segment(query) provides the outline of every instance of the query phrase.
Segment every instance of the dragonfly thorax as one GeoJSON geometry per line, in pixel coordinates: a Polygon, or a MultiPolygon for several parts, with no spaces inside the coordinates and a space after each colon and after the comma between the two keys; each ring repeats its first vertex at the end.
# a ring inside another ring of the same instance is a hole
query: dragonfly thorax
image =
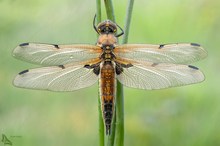
{"type": "Polygon", "coordinates": [[[104,61],[112,61],[115,57],[115,55],[113,53],[114,45],[102,45],[102,49],[103,51],[101,57],[104,61]]]}
{"type": "Polygon", "coordinates": [[[101,47],[104,45],[110,45],[108,46],[112,45],[117,44],[117,38],[112,34],[102,34],[104,35],[100,35],[97,42],[97,45],[101,47]]]}

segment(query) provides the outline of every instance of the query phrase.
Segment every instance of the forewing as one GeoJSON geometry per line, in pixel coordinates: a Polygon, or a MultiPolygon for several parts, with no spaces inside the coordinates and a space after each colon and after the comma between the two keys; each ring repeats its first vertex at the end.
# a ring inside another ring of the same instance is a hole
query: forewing
{"type": "Polygon", "coordinates": [[[18,46],[14,49],[13,54],[14,57],[31,63],[45,65],[47,66],[60,65],[78,62],[96,58],[99,57],[101,50],[98,46],[92,45],[85,45],[81,44],[77,45],[78,44],[72,45],[57,45],[47,44],[29,43],[25,43],[18,46]]]}
{"type": "Polygon", "coordinates": [[[87,87],[92,85],[97,81],[98,77],[93,71],[93,69],[89,69],[85,67],[82,65],[71,65],[67,67],[65,66],[44,67],[28,70],[23,71],[17,75],[15,79],[14,80],[14,85],[18,87],[28,88],[35,89],[42,89],[56,91],[72,91],[87,87]]]}
{"type": "Polygon", "coordinates": [[[193,66],[170,64],[166,64],[162,63],[164,64],[144,64],[146,65],[141,64],[137,64],[133,66],[127,68],[123,68],[123,70],[121,74],[117,75],[117,79],[123,84],[128,87],[143,89],[151,90],[155,89],[159,89],[178,86],[186,85],[200,82],[204,80],[204,76],[202,72],[197,68],[193,66]]]}
{"type": "Polygon", "coordinates": [[[140,44],[126,44],[117,46],[114,50],[114,54],[118,57],[129,60],[141,61],[145,61],[157,63],[167,63],[184,64],[188,64],[194,62],[195,62],[204,58],[207,56],[207,52],[199,45],[194,43],[188,44],[184,43],[186,44],[174,44],[160,45],[140,44]]]}

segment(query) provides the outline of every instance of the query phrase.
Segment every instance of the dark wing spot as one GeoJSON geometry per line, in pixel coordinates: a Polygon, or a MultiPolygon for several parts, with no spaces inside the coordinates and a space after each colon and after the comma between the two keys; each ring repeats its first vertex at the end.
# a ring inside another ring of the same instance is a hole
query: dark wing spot
{"type": "Polygon", "coordinates": [[[88,69],[92,69],[92,66],[91,66],[87,64],[83,66],[88,69]]]}
{"type": "Polygon", "coordinates": [[[23,43],[18,46],[22,46],[20,47],[25,46],[29,45],[29,43],[28,43],[23,43]]]}
{"type": "Polygon", "coordinates": [[[130,63],[128,64],[121,64],[121,67],[128,68],[134,66],[130,63]]]}
{"type": "Polygon", "coordinates": [[[18,74],[20,75],[24,74],[28,72],[29,72],[29,70],[26,70],[22,71],[18,74]]]}
{"type": "Polygon", "coordinates": [[[191,43],[192,46],[195,46],[200,47],[200,45],[196,43],[191,43]]]}
{"type": "Polygon", "coordinates": [[[198,70],[200,69],[196,67],[191,65],[188,65],[188,67],[196,70],[198,70]]]}
{"type": "Polygon", "coordinates": [[[89,65],[89,64],[84,65],[85,68],[89,69],[93,69],[93,72],[98,76],[100,72],[100,63],[95,63],[97,64],[93,64],[89,65]]]}
{"type": "Polygon", "coordinates": [[[154,63],[150,66],[155,67],[157,64],[158,66],[158,63],[154,63]]]}
{"type": "Polygon", "coordinates": [[[100,72],[100,66],[96,66],[95,68],[94,66],[93,72],[98,76],[100,72]]]}
{"type": "Polygon", "coordinates": [[[95,64],[89,65],[87,64],[83,66],[88,69],[93,69],[93,72],[97,75],[99,75],[100,71],[100,67],[99,64],[95,64]]]}
{"type": "Polygon", "coordinates": [[[123,68],[119,66],[116,66],[116,74],[119,75],[123,72],[123,68]]]}
{"type": "Polygon", "coordinates": [[[115,61],[116,65],[116,74],[119,75],[123,72],[123,68],[128,68],[133,66],[131,63],[127,64],[123,64],[116,62],[115,61]]]}
{"type": "Polygon", "coordinates": [[[55,48],[60,49],[58,45],[57,44],[53,44],[55,48]]]}
{"type": "Polygon", "coordinates": [[[161,44],[161,46],[160,44],[158,49],[162,49],[163,48],[165,44],[161,44]]]}
{"type": "Polygon", "coordinates": [[[66,66],[62,65],[57,66],[63,69],[65,69],[65,67],[66,66]]]}

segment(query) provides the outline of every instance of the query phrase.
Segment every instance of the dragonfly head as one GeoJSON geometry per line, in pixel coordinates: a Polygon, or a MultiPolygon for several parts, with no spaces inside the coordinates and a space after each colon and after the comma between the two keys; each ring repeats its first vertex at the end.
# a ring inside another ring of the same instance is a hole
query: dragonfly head
{"type": "Polygon", "coordinates": [[[109,20],[105,20],[107,21],[104,21],[98,24],[97,29],[98,33],[103,34],[114,34],[115,35],[117,31],[117,25],[111,21],[109,20]]]}

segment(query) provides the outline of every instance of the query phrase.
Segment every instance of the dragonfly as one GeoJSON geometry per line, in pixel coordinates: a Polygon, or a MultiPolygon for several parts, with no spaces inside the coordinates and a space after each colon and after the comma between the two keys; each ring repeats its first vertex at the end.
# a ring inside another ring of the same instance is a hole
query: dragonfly
{"type": "Polygon", "coordinates": [[[105,125],[106,135],[111,135],[111,126],[113,114],[114,114],[115,106],[117,80],[123,85],[128,87],[148,90],[161,89],[197,83],[202,82],[205,78],[203,73],[196,67],[190,64],[206,57],[208,53],[199,44],[193,43],[186,43],[164,44],[157,45],[153,44],[118,44],[117,38],[123,35],[124,33],[123,29],[117,24],[107,19],[96,26],[94,17],[93,26],[99,36],[95,45],[85,44],[58,45],[56,44],[30,43],[23,43],[16,47],[13,52],[13,56],[18,59],[35,64],[43,65],[43,67],[21,71],[15,78],[13,84],[18,87],[34,89],[57,91],[73,91],[91,86],[98,81],[99,83],[99,89],[103,121],[105,125]],[[119,28],[120,32],[118,33],[119,28]]]}

